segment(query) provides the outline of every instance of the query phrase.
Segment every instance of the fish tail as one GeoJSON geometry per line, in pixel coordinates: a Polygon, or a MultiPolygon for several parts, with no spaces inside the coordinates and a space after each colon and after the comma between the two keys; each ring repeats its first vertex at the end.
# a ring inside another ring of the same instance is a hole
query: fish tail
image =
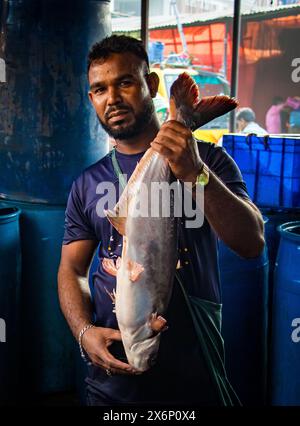
{"type": "MultiPolygon", "coordinates": [[[[172,117],[176,116],[178,121],[185,123],[193,131],[214,119],[227,113],[237,107],[238,103],[237,99],[222,95],[203,97],[200,101],[200,96],[199,89],[196,83],[190,75],[185,72],[180,74],[176,81],[172,84],[170,92],[174,100],[177,110],[176,112],[172,106],[172,117]]],[[[170,112],[171,110],[171,101],[170,103],[170,112]]]]}
{"type": "Polygon", "coordinates": [[[234,109],[238,106],[238,102],[236,98],[232,98],[228,96],[222,95],[203,97],[195,108],[193,114],[193,120],[195,123],[195,128],[200,127],[212,120],[216,118],[225,114],[234,109]]]}

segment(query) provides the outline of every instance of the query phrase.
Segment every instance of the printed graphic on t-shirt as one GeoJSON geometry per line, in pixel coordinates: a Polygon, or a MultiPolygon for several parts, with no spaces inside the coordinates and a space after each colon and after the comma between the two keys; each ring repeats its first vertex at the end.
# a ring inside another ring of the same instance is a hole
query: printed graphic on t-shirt
{"type": "Polygon", "coordinates": [[[104,287],[105,290],[107,294],[110,298],[112,302],[113,308],[112,307],[112,311],[115,315],[116,311],[115,308],[116,292],[114,288],[112,292],[109,292],[106,287],[104,287]]]}

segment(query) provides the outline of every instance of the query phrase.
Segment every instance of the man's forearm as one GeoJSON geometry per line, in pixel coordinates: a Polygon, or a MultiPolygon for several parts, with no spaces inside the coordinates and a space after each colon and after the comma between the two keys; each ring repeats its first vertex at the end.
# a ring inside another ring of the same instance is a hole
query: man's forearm
{"type": "Polygon", "coordinates": [[[263,223],[261,215],[257,208],[253,205],[242,199],[230,191],[214,173],[210,172],[209,182],[204,191],[204,212],[205,216],[216,233],[227,245],[243,257],[254,257],[259,255],[263,248],[264,244],[263,227],[263,223]]]}
{"type": "Polygon", "coordinates": [[[92,322],[92,306],[91,297],[88,285],[88,280],[84,277],[80,277],[74,272],[61,267],[58,274],[58,291],[61,309],[68,323],[75,338],[78,339],[79,333],[84,326],[92,322]]]}

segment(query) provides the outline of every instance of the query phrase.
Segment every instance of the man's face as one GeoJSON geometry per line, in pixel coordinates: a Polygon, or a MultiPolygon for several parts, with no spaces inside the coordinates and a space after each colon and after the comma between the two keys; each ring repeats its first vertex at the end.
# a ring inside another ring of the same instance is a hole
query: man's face
{"type": "Polygon", "coordinates": [[[127,52],[123,54],[112,54],[106,59],[92,63],[89,72],[89,80],[90,86],[89,97],[95,109],[100,122],[107,133],[115,139],[129,139],[142,133],[153,117],[154,115],[154,106],[151,98],[157,93],[150,93],[146,79],[147,69],[146,64],[132,53],[127,52]]]}
{"type": "Polygon", "coordinates": [[[242,132],[247,125],[247,122],[242,118],[238,120],[237,119],[236,125],[237,123],[237,130],[238,132],[242,132]]]}

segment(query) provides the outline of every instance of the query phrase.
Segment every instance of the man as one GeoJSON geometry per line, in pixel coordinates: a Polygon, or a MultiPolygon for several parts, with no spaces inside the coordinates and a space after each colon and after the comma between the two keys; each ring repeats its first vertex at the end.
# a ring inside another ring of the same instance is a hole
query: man
{"type": "Polygon", "coordinates": [[[279,134],[282,132],[281,113],[282,111],[285,107],[285,103],[283,98],[279,96],[275,96],[273,99],[271,107],[267,110],[265,122],[266,124],[266,128],[269,134],[279,134]]]}
{"type": "Polygon", "coordinates": [[[250,108],[246,107],[244,108],[240,108],[236,115],[237,129],[238,132],[246,134],[254,133],[257,134],[267,134],[267,131],[260,126],[255,122],[256,117],[254,111],[250,108]]]}
{"type": "MultiPolygon", "coordinates": [[[[109,154],[90,167],[74,182],[69,198],[66,213],[66,226],[58,279],[60,303],[64,314],[73,333],[91,362],[87,379],[87,401],[89,405],[152,404],[179,404],[190,403],[206,405],[223,405],[218,389],[198,339],[189,310],[178,284],[174,288],[166,317],[170,329],[162,333],[159,352],[155,366],[143,374],[139,374],[127,363],[114,311],[115,278],[107,272],[106,258],[116,259],[121,255],[122,239],[105,218],[97,216],[96,207],[99,197],[95,191],[100,181],[111,181],[118,187],[118,180],[114,170],[111,155],[109,154]],[[100,262],[93,279],[93,303],[87,285],[87,273],[93,254],[100,241],[98,253],[100,262]]],[[[147,55],[140,41],[124,36],[110,36],[92,47],[88,61],[89,97],[103,127],[116,142],[116,159],[122,171],[129,177],[143,154],[150,146],[166,158],[175,177],[183,182],[194,182],[204,169],[208,172],[209,180],[205,188],[205,224],[199,229],[186,229],[181,225],[179,247],[182,267],[178,276],[183,283],[187,293],[214,306],[220,305],[220,291],[217,262],[217,235],[241,256],[254,257],[260,253],[264,245],[262,218],[258,210],[249,199],[240,173],[232,159],[220,148],[210,144],[194,141],[190,130],[174,119],[160,126],[151,101],[157,94],[158,78],[155,73],[150,73],[147,55]]]]}

